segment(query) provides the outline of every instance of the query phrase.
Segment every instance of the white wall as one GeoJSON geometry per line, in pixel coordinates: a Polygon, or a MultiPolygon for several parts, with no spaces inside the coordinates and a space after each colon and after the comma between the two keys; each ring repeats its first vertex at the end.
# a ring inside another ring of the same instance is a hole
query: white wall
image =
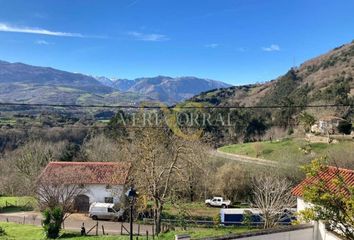
{"type": "MultiPolygon", "coordinates": [[[[330,232],[329,232],[325,229],[325,225],[321,222],[314,222],[312,223],[314,226],[314,235],[313,240],[338,240],[340,239],[330,232]]],[[[298,197],[297,200],[297,212],[304,210],[307,208],[311,208],[313,205],[310,203],[305,202],[302,198],[298,197]]]]}
{"type": "Polygon", "coordinates": [[[312,206],[311,204],[304,201],[303,198],[298,197],[297,200],[297,212],[304,210],[307,208],[311,208],[312,206]]]}
{"type": "Polygon", "coordinates": [[[107,197],[113,197],[113,202],[118,204],[123,193],[124,187],[121,185],[116,186],[112,186],[110,189],[106,189],[106,185],[104,184],[92,184],[90,185],[85,185],[85,191],[81,194],[88,196],[90,200],[90,204],[94,202],[104,202],[106,196],[107,197]]]}
{"type": "Polygon", "coordinates": [[[306,228],[308,229],[304,229],[286,232],[270,234],[251,237],[240,238],[240,239],[245,240],[314,240],[314,235],[313,228],[306,228]]]}
{"type": "Polygon", "coordinates": [[[315,240],[340,240],[340,238],[339,238],[332,233],[327,231],[325,228],[325,224],[321,222],[316,222],[315,226],[315,230],[317,234],[315,240]]]}

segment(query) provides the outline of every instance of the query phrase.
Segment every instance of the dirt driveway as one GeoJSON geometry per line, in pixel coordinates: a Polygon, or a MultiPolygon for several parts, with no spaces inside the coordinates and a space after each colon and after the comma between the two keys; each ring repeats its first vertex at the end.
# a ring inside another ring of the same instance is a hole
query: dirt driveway
{"type": "MultiPolygon", "coordinates": [[[[82,224],[83,222],[87,231],[98,223],[98,234],[102,236],[103,232],[102,225],[104,228],[105,232],[111,235],[116,234],[121,234],[122,230],[124,235],[128,233],[122,226],[129,230],[129,223],[114,222],[108,221],[95,221],[90,218],[84,214],[72,214],[65,220],[64,225],[64,229],[72,231],[80,232],[82,224]]],[[[37,212],[30,211],[30,212],[3,213],[0,214],[0,222],[12,222],[24,224],[31,224],[41,226],[41,222],[42,218],[41,214],[37,212]]],[[[152,225],[134,224],[134,233],[136,234],[145,235],[148,230],[150,236],[152,233],[152,225]]],[[[94,228],[89,235],[97,233],[94,228]]]]}

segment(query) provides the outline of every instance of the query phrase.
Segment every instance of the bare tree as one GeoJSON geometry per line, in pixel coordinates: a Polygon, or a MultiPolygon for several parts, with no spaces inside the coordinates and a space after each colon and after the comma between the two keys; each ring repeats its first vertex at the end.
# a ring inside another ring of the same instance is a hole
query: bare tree
{"type": "Polygon", "coordinates": [[[51,161],[58,160],[64,149],[67,143],[63,141],[64,142],[53,143],[45,142],[41,140],[34,140],[36,141],[29,142],[17,149],[13,152],[8,155],[9,159],[14,166],[15,174],[19,176],[24,184],[26,182],[27,194],[33,194],[35,190],[34,188],[36,179],[44,167],[51,161]]]}
{"type": "Polygon", "coordinates": [[[82,145],[81,156],[82,160],[86,161],[95,162],[103,162],[101,161],[109,162],[113,162],[123,160],[122,157],[126,155],[121,152],[125,149],[121,146],[122,144],[119,145],[118,142],[112,139],[107,137],[103,134],[102,134],[95,136],[84,142],[83,147],[82,145]]]}
{"type": "Polygon", "coordinates": [[[145,129],[135,138],[135,142],[133,144],[133,152],[132,157],[133,161],[134,177],[133,181],[140,193],[153,200],[154,221],[155,225],[155,231],[158,235],[161,230],[161,216],[164,205],[172,191],[187,180],[185,175],[188,164],[193,164],[195,159],[191,158],[189,154],[193,154],[191,147],[187,140],[183,140],[169,133],[167,129],[158,129],[145,129]]]}
{"type": "MultiPolygon", "coordinates": [[[[78,180],[78,176],[75,172],[57,171],[52,173],[49,175],[41,175],[37,182],[37,196],[40,209],[54,209],[58,207],[62,209],[63,215],[63,221],[73,212],[74,208],[74,202],[76,197],[81,194],[85,192],[85,189],[78,184],[73,183],[69,183],[68,180],[73,179],[78,180]]],[[[84,172],[79,174],[85,174],[84,172]]]]}
{"type": "Polygon", "coordinates": [[[211,189],[215,195],[222,195],[232,201],[236,201],[245,200],[249,195],[251,191],[251,182],[250,173],[239,165],[234,163],[227,163],[219,168],[218,168],[217,172],[212,174],[216,176],[212,178],[212,182],[209,183],[212,189],[211,189]]]}
{"type": "Polygon", "coordinates": [[[282,179],[269,175],[263,175],[258,177],[254,178],[253,186],[254,202],[255,207],[259,209],[261,213],[261,217],[264,222],[264,228],[270,228],[275,226],[284,216],[284,210],[288,209],[294,206],[295,202],[295,198],[291,193],[291,185],[286,179],[282,179]]]}

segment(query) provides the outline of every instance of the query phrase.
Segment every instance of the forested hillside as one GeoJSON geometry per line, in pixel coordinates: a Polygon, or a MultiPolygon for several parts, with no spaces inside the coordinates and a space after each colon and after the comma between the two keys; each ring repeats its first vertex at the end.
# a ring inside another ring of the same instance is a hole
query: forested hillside
{"type": "MultiPolygon", "coordinates": [[[[217,128],[212,130],[207,127],[206,134],[210,134],[223,142],[250,141],[264,136],[267,131],[277,128],[292,133],[301,123],[301,116],[306,115],[312,117],[316,120],[322,117],[329,116],[335,116],[343,118],[351,122],[353,121],[354,87],[354,42],[334,49],[328,53],[307,61],[296,68],[292,68],[285,74],[276,79],[266,83],[232,87],[228,88],[205,92],[190,99],[190,102],[197,102],[205,105],[217,107],[233,107],[238,106],[247,108],[227,110],[223,108],[222,111],[232,111],[240,117],[236,118],[240,121],[234,125],[232,129],[217,128]],[[225,139],[225,132],[234,132],[237,136],[225,139]],[[339,105],[335,107],[308,107],[313,105],[339,105]],[[252,108],[247,107],[256,107],[256,109],[252,108]]],[[[216,108],[212,110],[214,115],[222,110],[216,108]]]]}

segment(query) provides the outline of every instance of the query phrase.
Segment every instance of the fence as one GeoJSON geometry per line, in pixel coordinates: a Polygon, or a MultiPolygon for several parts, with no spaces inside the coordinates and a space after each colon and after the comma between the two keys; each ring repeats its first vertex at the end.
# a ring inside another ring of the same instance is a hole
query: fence
{"type": "MultiPolygon", "coordinates": [[[[186,226],[191,227],[199,226],[200,227],[211,227],[215,226],[215,222],[214,221],[204,220],[196,220],[184,219],[181,224],[181,220],[173,219],[162,219],[162,223],[165,223],[165,226],[169,227],[170,229],[175,227],[177,226],[182,227],[184,227],[180,225],[186,224],[186,226]]],[[[231,225],[238,226],[244,226],[245,224],[244,222],[236,221],[224,221],[226,222],[221,222],[218,224],[226,226],[233,226],[231,225]]],[[[249,222],[248,224],[251,226],[261,226],[265,223],[261,221],[256,221],[258,222],[249,222]]],[[[153,224],[153,219],[146,218],[142,220],[144,223],[153,224]]],[[[278,225],[287,226],[287,225],[291,225],[291,222],[278,222],[278,225]]]]}
{"type": "MultiPolygon", "coordinates": [[[[83,225],[85,228],[85,233],[88,235],[129,235],[129,223],[122,223],[107,221],[94,221],[90,220],[82,222],[77,220],[73,221],[69,219],[64,221],[62,228],[70,231],[79,233],[83,225]]],[[[0,222],[10,222],[20,224],[29,224],[38,226],[42,226],[42,217],[36,214],[30,215],[22,216],[0,215],[0,222]]],[[[134,239],[139,239],[143,240],[154,239],[156,238],[153,225],[146,225],[134,223],[134,231],[133,233],[134,239]]],[[[169,228],[164,224],[162,226],[162,230],[165,231],[169,228]]]]}

